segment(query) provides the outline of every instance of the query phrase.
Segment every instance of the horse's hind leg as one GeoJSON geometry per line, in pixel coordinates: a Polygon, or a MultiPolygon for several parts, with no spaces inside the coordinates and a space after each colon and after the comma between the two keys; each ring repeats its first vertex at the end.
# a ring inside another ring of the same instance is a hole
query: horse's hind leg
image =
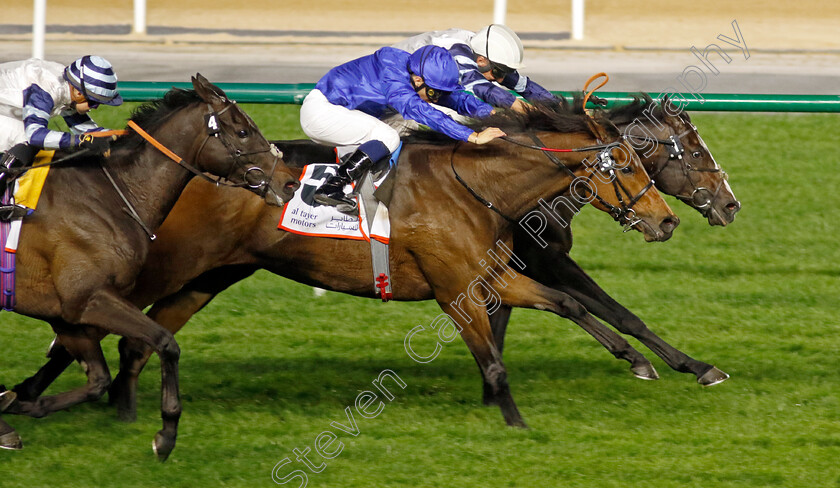
{"type": "Polygon", "coordinates": [[[23,448],[23,445],[20,437],[16,431],[0,417],[0,449],[19,450],[23,448]]]}
{"type": "Polygon", "coordinates": [[[589,311],[612,325],[620,332],[633,336],[660,357],[673,369],[677,371],[694,374],[701,385],[710,386],[726,380],[730,376],[712,365],[692,358],[664,341],[649,329],[644,322],[612,298],[568,256],[552,268],[557,279],[551,282],[553,288],[566,292],[585,306],[589,311]]]}
{"type": "Polygon", "coordinates": [[[85,386],[66,392],[54,395],[40,397],[33,401],[22,401],[18,399],[6,408],[5,412],[26,415],[34,417],[42,417],[51,413],[85,402],[96,401],[106,392],[111,380],[109,370],[100,346],[99,340],[84,336],[64,336],[63,341],[67,351],[79,360],[83,366],[88,379],[85,386]]]}
{"type": "Polygon", "coordinates": [[[21,401],[32,401],[38,398],[70,364],[74,363],[74,358],[60,342],[57,338],[50,347],[47,354],[48,360],[46,364],[40,368],[38,372],[12,388],[17,395],[17,399],[21,401]]]}

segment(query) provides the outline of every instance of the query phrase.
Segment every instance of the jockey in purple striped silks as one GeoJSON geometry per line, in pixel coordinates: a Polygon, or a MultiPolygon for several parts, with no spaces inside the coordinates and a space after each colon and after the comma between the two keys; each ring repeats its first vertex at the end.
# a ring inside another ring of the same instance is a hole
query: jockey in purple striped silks
{"type": "MultiPolygon", "coordinates": [[[[0,64],[0,153],[4,153],[0,159],[0,194],[4,193],[11,168],[29,167],[39,149],[62,149],[79,146],[99,152],[106,152],[109,144],[106,138],[85,137],[84,133],[102,130],[86,113],[102,104],[117,106],[123,102],[117,90],[117,78],[110,63],[103,58],[96,56],[84,56],[68,66],[38,59],[10,62],[0,64]],[[70,129],[70,133],[48,129],[49,119],[60,114],[70,129]]],[[[0,218],[14,209],[13,205],[0,206],[0,218]]]]}
{"type": "Polygon", "coordinates": [[[512,90],[528,101],[545,100],[553,100],[557,98],[543,87],[516,71],[524,66],[524,48],[517,34],[504,24],[491,24],[476,32],[455,28],[447,30],[426,32],[396,43],[393,47],[411,52],[428,45],[436,45],[448,50],[458,65],[461,85],[484,101],[495,107],[510,108],[519,112],[523,112],[526,104],[508,90],[512,90]]]}

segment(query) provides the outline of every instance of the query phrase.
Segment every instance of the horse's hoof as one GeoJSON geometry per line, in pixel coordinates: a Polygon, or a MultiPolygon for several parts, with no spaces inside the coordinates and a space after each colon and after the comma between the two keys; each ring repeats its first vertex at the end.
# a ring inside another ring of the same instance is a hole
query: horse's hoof
{"type": "Polygon", "coordinates": [[[637,378],[645,380],[658,380],[659,376],[652,364],[650,362],[634,366],[631,367],[631,371],[637,378]]]}
{"type": "Polygon", "coordinates": [[[712,386],[721,383],[729,378],[729,375],[715,367],[712,367],[711,369],[698,378],[697,382],[704,386],[712,386]]]}
{"type": "Polygon", "coordinates": [[[157,457],[158,461],[162,462],[166,461],[175,446],[175,439],[164,435],[160,430],[155,436],[152,447],[157,457]]]}
{"type": "Polygon", "coordinates": [[[23,447],[22,441],[20,437],[17,432],[13,431],[8,433],[0,435],[0,449],[17,450],[21,450],[23,447]]]}
{"type": "Polygon", "coordinates": [[[17,398],[17,394],[13,391],[9,390],[4,390],[0,395],[0,412],[4,412],[15,402],[17,398]]]}
{"type": "Polygon", "coordinates": [[[511,427],[515,427],[518,428],[527,429],[529,428],[525,422],[521,418],[519,419],[510,420],[506,423],[511,427]]]}

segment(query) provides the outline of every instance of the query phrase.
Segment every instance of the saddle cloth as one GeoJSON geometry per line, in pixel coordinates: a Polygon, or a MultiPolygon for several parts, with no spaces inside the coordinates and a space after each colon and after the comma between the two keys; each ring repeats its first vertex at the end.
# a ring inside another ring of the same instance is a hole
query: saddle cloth
{"type": "MultiPolygon", "coordinates": [[[[318,204],[313,199],[315,190],[334,174],[338,164],[306,164],[301,175],[301,185],[292,199],[285,206],[278,227],[279,229],[298,234],[316,237],[325,237],[369,241],[371,238],[388,245],[390,230],[387,208],[380,202],[373,218],[373,227],[368,226],[368,217],[363,210],[364,206],[360,205],[360,216],[351,216],[340,212],[333,207],[318,204]],[[366,229],[371,228],[369,237],[366,229]]],[[[349,186],[345,190],[349,191],[353,188],[349,186]]]]}
{"type": "MultiPolygon", "coordinates": [[[[23,206],[31,210],[35,210],[45,183],[50,167],[48,163],[52,161],[55,151],[51,150],[42,150],[37,153],[33,166],[29,169],[21,176],[14,181],[14,192],[13,203],[23,206]]],[[[13,253],[16,251],[21,229],[21,220],[16,220],[11,223],[11,227],[4,243],[4,251],[13,253]]]]}

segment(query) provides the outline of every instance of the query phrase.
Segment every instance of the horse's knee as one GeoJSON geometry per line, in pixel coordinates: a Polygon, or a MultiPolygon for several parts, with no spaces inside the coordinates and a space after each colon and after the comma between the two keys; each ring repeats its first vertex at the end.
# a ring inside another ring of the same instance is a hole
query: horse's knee
{"type": "Polygon", "coordinates": [[[175,339],[171,334],[166,334],[158,343],[157,351],[158,351],[161,361],[178,361],[180,356],[180,348],[175,339]]]}
{"type": "Polygon", "coordinates": [[[86,394],[86,401],[90,402],[97,401],[107,392],[111,384],[111,379],[109,374],[102,374],[89,378],[88,386],[88,390],[86,394]]]}

